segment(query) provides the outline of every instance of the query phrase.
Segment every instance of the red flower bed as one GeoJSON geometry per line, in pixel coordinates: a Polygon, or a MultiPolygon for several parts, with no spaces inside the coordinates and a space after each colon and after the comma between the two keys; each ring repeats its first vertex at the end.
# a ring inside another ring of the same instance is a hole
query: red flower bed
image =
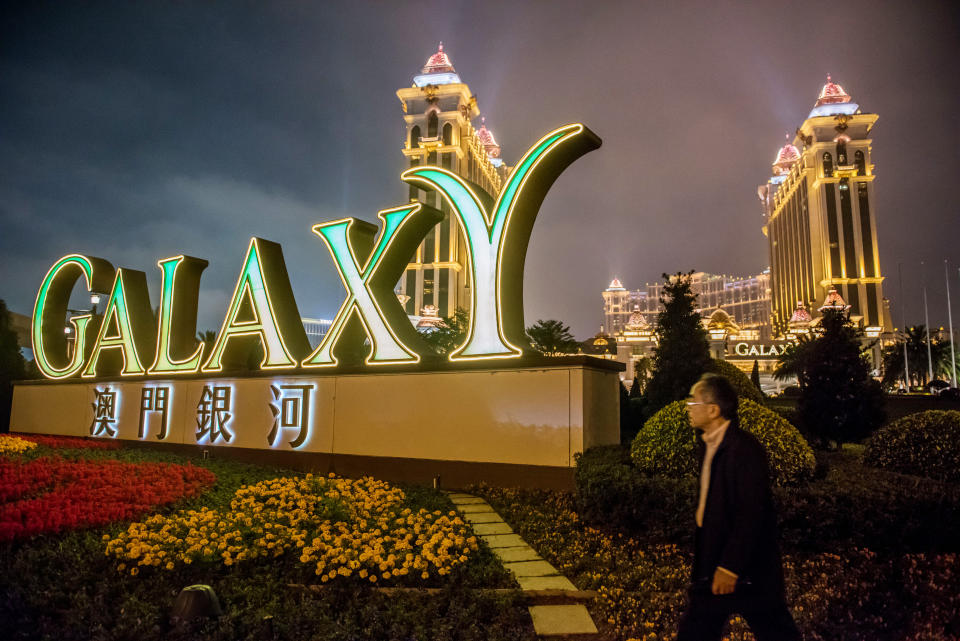
{"type": "Polygon", "coordinates": [[[26,538],[40,534],[101,525],[120,520],[136,519],[158,506],[171,503],[181,498],[193,497],[214,484],[216,477],[211,471],[193,466],[162,463],[127,463],[116,461],[78,462],[42,458],[29,463],[0,461],[0,542],[26,538]]]}
{"type": "Polygon", "coordinates": [[[15,436],[22,439],[34,442],[47,447],[61,449],[94,449],[111,450],[120,448],[120,443],[110,440],[92,439],[76,437],[13,433],[10,436],[15,436]]]}

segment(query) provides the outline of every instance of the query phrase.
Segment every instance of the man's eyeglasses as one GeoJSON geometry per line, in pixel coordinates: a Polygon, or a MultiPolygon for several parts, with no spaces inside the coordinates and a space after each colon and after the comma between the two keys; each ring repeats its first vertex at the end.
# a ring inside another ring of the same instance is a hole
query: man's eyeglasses
{"type": "Polygon", "coordinates": [[[701,402],[689,401],[690,400],[686,401],[686,406],[707,405],[712,403],[705,402],[701,402]]]}

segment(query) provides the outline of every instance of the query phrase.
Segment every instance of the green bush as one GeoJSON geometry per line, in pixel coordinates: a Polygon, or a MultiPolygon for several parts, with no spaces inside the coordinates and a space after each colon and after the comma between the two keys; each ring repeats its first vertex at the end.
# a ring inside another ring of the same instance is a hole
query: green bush
{"type": "Polygon", "coordinates": [[[576,455],[577,465],[575,475],[577,510],[587,521],[621,526],[631,529],[645,531],[669,531],[672,535],[682,537],[690,533],[689,520],[677,516],[695,513],[696,485],[695,479],[652,477],[643,474],[630,464],[630,452],[626,446],[600,446],[576,455]]]}
{"type": "Polygon", "coordinates": [[[763,401],[764,397],[762,393],[744,372],[734,365],[726,361],[713,358],[706,368],[707,372],[721,375],[729,381],[741,399],[747,399],[758,403],[763,401]]]}
{"type": "Polygon", "coordinates": [[[868,441],[864,459],[867,464],[892,471],[952,482],[960,481],[960,410],[930,410],[906,416],[893,422],[872,436],[868,441]]]}
{"type": "MultiPolygon", "coordinates": [[[[631,446],[631,460],[643,474],[675,478],[696,476],[695,432],[690,425],[684,401],[677,401],[667,406],[648,420],[638,433],[631,446]]],[[[774,412],[748,399],[740,399],[738,413],[741,427],[756,436],[767,452],[772,481],[776,485],[796,485],[811,479],[817,466],[813,451],[795,427],[774,412]]]]}
{"type": "MultiPolygon", "coordinates": [[[[864,465],[862,459],[863,446],[848,446],[841,451],[823,452],[819,462],[824,474],[801,487],[775,487],[774,491],[783,548],[787,554],[831,553],[852,547],[869,549],[883,555],[895,555],[909,552],[956,553],[960,539],[960,495],[950,484],[930,479],[916,478],[914,483],[904,483],[902,476],[864,465]]],[[[692,533],[691,521],[697,495],[697,479],[689,477],[679,479],[647,476],[630,463],[629,453],[625,447],[603,447],[589,449],[577,458],[575,508],[586,523],[603,528],[618,528],[649,541],[660,541],[686,545],[692,533]]]]}

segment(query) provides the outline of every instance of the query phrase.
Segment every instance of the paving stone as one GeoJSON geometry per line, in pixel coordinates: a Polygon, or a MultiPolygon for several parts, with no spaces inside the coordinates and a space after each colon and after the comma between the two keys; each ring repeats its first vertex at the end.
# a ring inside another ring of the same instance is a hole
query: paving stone
{"type": "Polygon", "coordinates": [[[451,497],[450,501],[456,505],[481,504],[487,504],[483,499],[476,497],[463,498],[457,497],[451,497]]]}
{"type": "Polygon", "coordinates": [[[517,534],[496,534],[494,535],[487,535],[480,537],[486,542],[489,547],[494,548],[525,546],[528,544],[517,534]]]}
{"type": "Polygon", "coordinates": [[[483,512],[479,513],[471,513],[462,515],[463,519],[471,524],[476,523],[502,523],[503,521],[501,517],[495,512],[483,512]]]}
{"type": "Polygon", "coordinates": [[[522,590],[565,590],[576,591],[577,589],[566,577],[560,576],[544,576],[540,577],[516,577],[516,581],[520,586],[522,590]]]}
{"type": "Polygon", "coordinates": [[[538,635],[596,634],[598,630],[584,605],[545,605],[528,607],[533,623],[535,631],[538,635]]]}
{"type": "Polygon", "coordinates": [[[473,524],[472,528],[475,534],[483,536],[490,535],[510,534],[514,532],[507,523],[501,522],[493,522],[489,523],[473,524]]]}
{"type": "Polygon", "coordinates": [[[477,498],[472,495],[464,493],[458,492],[446,492],[451,499],[456,498],[477,498]]]}
{"type": "Polygon", "coordinates": [[[518,546],[520,547],[502,548],[496,548],[492,550],[496,556],[500,559],[502,563],[507,563],[523,561],[529,561],[542,560],[537,552],[529,546],[518,546]]]}
{"type": "Polygon", "coordinates": [[[513,562],[504,562],[504,567],[518,577],[541,577],[560,574],[549,562],[542,560],[532,560],[513,562]]]}
{"type": "Polygon", "coordinates": [[[487,512],[494,512],[493,508],[484,502],[483,504],[472,504],[468,505],[458,506],[459,511],[465,514],[487,512]]]}

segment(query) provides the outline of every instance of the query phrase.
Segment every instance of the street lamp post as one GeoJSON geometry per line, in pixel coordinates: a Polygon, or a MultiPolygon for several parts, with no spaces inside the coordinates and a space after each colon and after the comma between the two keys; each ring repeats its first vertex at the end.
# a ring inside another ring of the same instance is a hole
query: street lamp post
{"type": "Polygon", "coordinates": [[[952,311],[950,295],[948,262],[945,258],[944,262],[947,299],[948,317],[948,322],[950,335],[951,357],[951,387],[957,388],[956,365],[952,317],[952,311]]]}
{"type": "MultiPolygon", "coordinates": [[[[92,293],[90,297],[91,306],[89,310],[67,309],[67,314],[87,314],[96,317],[98,312],[98,307],[101,298],[99,293],[92,293]]],[[[67,323],[64,328],[64,333],[67,339],[67,353],[68,359],[73,357],[73,350],[77,338],[74,334],[73,328],[67,323]]]]}
{"type": "Polygon", "coordinates": [[[904,336],[903,345],[904,365],[906,392],[910,393],[910,379],[908,359],[907,340],[907,331],[905,321],[905,309],[902,279],[902,263],[898,263],[898,269],[900,296],[901,320],[904,336]]]}
{"type": "Polygon", "coordinates": [[[932,364],[932,355],[930,337],[930,332],[927,297],[927,292],[925,280],[925,266],[923,261],[921,261],[922,276],[922,289],[924,305],[926,329],[926,338],[928,358],[928,381],[931,382],[934,380],[934,376],[932,364]]]}

